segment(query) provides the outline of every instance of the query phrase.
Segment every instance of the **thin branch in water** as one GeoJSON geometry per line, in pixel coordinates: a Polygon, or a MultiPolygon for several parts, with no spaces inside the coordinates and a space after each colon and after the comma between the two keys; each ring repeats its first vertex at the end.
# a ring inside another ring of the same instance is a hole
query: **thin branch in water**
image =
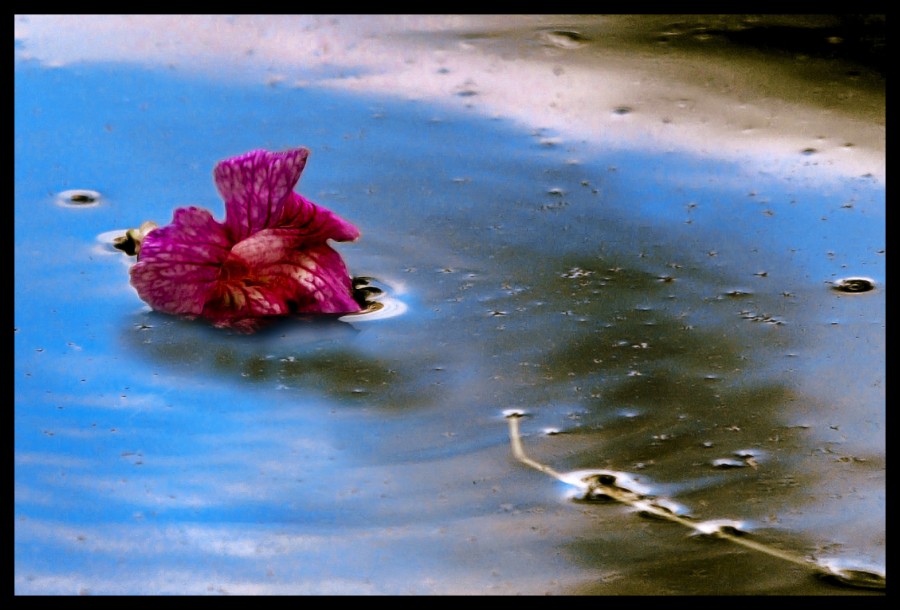
{"type": "Polygon", "coordinates": [[[566,475],[528,457],[523,448],[518,421],[526,414],[517,410],[508,410],[503,413],[508,422],[510,439],[513,456],[520,462],[565,483],[579,488],[582,499],[608,498],[636,509],[641,513],[681,525],[692,530],[695,534],[715,537],[810,569],[820,576],[841,584],[860,588],[885,589],[886,575],[875,570],[845,568],[829,562],[820,562],[747,538],[747,533],[741,530],[739,522],[728,520],[715,520],[699,522],[672,512],[657,499],[624,486],[620,480],[622,474],[613,471],[599,470],[566,475]]]}

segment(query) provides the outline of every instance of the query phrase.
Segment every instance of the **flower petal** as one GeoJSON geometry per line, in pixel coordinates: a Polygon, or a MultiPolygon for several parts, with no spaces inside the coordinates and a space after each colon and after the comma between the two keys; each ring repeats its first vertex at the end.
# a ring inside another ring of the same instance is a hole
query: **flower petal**
{"type": "Polygon", "coordinates": [[[267,229],[239,242],[232,250],[203,310],[202,314],[220,326],[232,326],[241,319],[284,315],[292,313],[316,313],[337,314],[358,312],[360,307],[353,297],[351,280],[341,256],[327,244],[321,243],[299,250],[289,248],[290,229],[267,229]]]}
{"type": "Polygon", "coordinates": [[[301,247],[309,244],[324,243],[328,238],[337,241],[354,241],[360,236],[360,232],[355,226],[343,219],[333,212],[310,201],[296,193],[291,193],[291,197],[284,203],[283,218],[279,226],[295,231],[294,236],[294,247],[301,247]]]}
{"type": "Polygon", "coordinates": [[[220,327],[232,327],[244,320],[258,319],[285,315],[291,312],[290,305],[284,298],[276,283],[269,285],[260,285],[253,279],[245,278],[237,281],[220,281],[215,284],[202,310],[202,315],[220,327]]]}
{"type": "Polygon", "coordinates": [[[227,256],[231,245],[224,226],[215,220],[207,210],[194,207],[176,209],[171,225],[150,231],[143,241],[138,260],[131,269],[131,282],[141,298],[156,310],[171,314],[199,315],[220,272],[220,266],[227,256]]]}
{"type": "Polygon", "coordinates": [[[352,296],[352,282],[344,262],[339,253],[325,243],[302,251],[294,251],[281,262],[262,269],[259,273],[284,279],[278,284],[288,291],[285,299],[296,313],[344,314],[357,312],[362,309],[352,296]]]}
{"type": "Polygon", "coordinates": [[[225,160],[216,165],[214,172],[215,183],[226,204],[226,224],[234,241],[239,241],[264,228],[276,226],[281,222],[285,202],[297,183],[305,166],[309,151],[304,147],[281,152],[258,150],[225,160]]]}

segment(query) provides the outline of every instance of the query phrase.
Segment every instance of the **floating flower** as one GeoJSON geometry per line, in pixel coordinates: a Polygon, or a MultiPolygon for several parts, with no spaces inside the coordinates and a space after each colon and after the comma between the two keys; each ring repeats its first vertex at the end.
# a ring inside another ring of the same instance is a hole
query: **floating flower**
{"type": "Polygon", "coordinates": [[[138,245],[138,260],[131,270],[131,283],[145,302],[159,312],[207,319],[216,325],[253,333],[269,318],[297,313],[322,314],[356,313],[362,309],[353,297],[353,286],[343,259],[326,241],[351,241],[359,238],[358,228],[293,191],[306,164],[309,150],[299,148],[281,152],[258,150],[220,162],[214,169],[214,180],[226,206],[225,223],[215,221],[209,211],[194,206],[176,209],[171,224],[145,232],[138,245]]]}

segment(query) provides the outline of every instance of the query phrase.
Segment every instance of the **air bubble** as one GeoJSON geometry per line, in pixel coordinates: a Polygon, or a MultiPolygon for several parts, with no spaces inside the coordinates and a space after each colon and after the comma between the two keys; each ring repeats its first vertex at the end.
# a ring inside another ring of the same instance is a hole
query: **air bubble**
{"type": "Polygon", "coordinates": [[[849,293],[858,293],[867,292],[873,290],[875,286],[874,280],[863,277],[850,277],[837,280],[833,283],[833,289],[840,292],[849,293]]]}
{"type": "Polygon", "coordinates": [[[747,459],[755,458],[759,456],[759,452],[751,449],[741,449],[743,450],[738,450],[734,452],[735,456],[740,458],[747,459]]]}
{"type": "Polygon", "coordinates": [[[753,293],[751,291],[743,289],[732,289],[725,292],[724,296],[732,298],[741,298],[749,296],[752,296],[753,293]]]}
{"type": "Polygon", "coordinates": [[[519,418],[524,417],[528,414],[524,410],[518,409],[507,409],[502,412],[503,418],[519,418]]]}
{"type": "Polygon", "coordinates": [[[712,461],[712,466],[716,468],[723,469],[730,469],[746,467],[747,463],[743,460],[736,459],[732,458],[720,458],[712,461]]]}
{"type": "Polygon", "coordinates": [[[640,515],[647,518],[665,519],[669,516],[686,517],[690,517],[690,511],[684,506],[666,498],[655,498],[648,501],[642,501],[635,503],[635,507],[640,515]]]}
{"type": "Polygon", "coordinates": [[[561,30],[555,30],[542,33],[542,37],[548,45],[564,49],[572,49],[580,47],[591,39],[575,31],[561,30]]]}
{"type": "Polygon", "coordinates": [[[587,277],[593,275],[594,271],[590,270],[583,269],[579,267],[573,267],[561,275],[562,278],[569,279],[573,279],[587,277]]]}
{"type": "Polygon", "coordinates": [[[99,205],[101,197],[100,193],[96,191],[83,189],[76,189],[72,190],[67,190],[59,193],[56,200],[57,204],[67,207],[93,207],[99,205]]]}
{"type": "Polygon", "coordinates": [[[695,535],[712,536],[720,536],[724,535],[731,536],[740,536],[748,533],[745,522],[725,519],[709,520],[695,524],[695,535]]]}

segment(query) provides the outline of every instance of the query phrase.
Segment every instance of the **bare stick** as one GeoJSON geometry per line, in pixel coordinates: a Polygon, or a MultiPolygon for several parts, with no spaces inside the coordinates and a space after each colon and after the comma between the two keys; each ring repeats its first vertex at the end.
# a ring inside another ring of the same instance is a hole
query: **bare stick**
{"type": "Polygon", "coordinates": [[[729,521],[711,522],[697,522],[674,513],[656,503],[653,499],[616,485],[616,476],[590,476],[577,481],[558,472],[549,466],[540,463],[528,457],[523,449],[519,427],[520,412],[510,412],[505,415],[509,425],[509,434],[513,456],[522,463],[562,482],[580,487],[586,498],[597,496],[607,497],[651,515],[686,527],[699,534],[712,536],[813,570],[822,575],[830,576],[841,583],[856,587],[884,589],[886,580],[883,574],[869,570],[848,570],[821,564],[815,561],[741,536],[737,527],[729,526],[729,521]]]}

